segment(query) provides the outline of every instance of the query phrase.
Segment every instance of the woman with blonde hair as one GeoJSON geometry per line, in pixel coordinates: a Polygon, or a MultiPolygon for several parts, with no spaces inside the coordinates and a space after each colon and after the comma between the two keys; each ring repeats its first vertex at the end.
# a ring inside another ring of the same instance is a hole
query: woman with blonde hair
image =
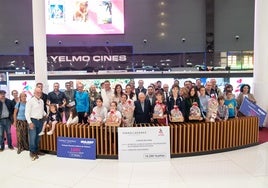
{"type": "Polygon", "coordinates": [[[14,121],[13,125],[16,127],[17,143],[17,149],[18,147],[17,153],[19,154],[24,150],[29,150],[28,133],[28,124],[25,115],[25,110],[27,95],[24,93],[20,93],[19,97],[20,101],[16,103],[13,115],[14,121]]]}

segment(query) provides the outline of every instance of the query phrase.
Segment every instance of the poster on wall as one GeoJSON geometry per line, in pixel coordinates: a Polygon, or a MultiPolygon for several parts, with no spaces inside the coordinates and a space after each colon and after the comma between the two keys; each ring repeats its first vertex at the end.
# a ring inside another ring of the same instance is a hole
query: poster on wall
{"type": "Polygon", "coordinates": [[[170,159],[170,134],[169,127],[167,126],[165,127],[140,127],[122,128],[118,128],[118,146],[119,160],[122,161],[132,161],[130,162],[137,161],[141,162],[144,161],[157,161],[166,160],[170,159]]]}

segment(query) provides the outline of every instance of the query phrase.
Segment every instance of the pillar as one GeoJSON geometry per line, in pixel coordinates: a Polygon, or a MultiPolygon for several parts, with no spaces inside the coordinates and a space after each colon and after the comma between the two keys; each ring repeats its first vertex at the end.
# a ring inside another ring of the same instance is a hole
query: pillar
{"type": "MultiPolygon", "coordinates": [[[[254,95],[257,101],[257,104],[267,112],[268,110],[268,98],[267,100],[268,92],[268,18],[268,1],[266,0],[255,0],[255,11],[254,34],[254,74],[253,79],[254,95]]],[[[268,119],[267,116],[265,121],[264,126],[268,126],[267,123],[268,123],[268,119]]]]}
{"type": "Polygon", "coordinates": [[[47,48],[46,37],[46,30],[45,25],[46,27],[45,20],[45,1],[43,0],[32,0],[32,4],[33,24],[33,31],[34,61],[34,65],[35,79],[36,83],[40,82],[44,84],[44,89],[46,92],[48,87],[47,78],[47,53],[46,46],[47,48]]]}

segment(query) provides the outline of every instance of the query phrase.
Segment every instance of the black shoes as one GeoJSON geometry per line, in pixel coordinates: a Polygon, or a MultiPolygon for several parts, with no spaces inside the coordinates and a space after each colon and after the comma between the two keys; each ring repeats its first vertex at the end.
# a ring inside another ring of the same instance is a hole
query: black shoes
{"type": "Polygon", "coordinates": [[[9,149],[14,150],[14,147],[12,145],[8,147],[9,149]]]}
{"type": "Polygon", "coordinates": [[[30,152],[30,157],[32,160],[33,161],[39,158],[38,155],[33,152],[30,152]]]}
{"type": "Polygon", "coordinates": [[[19,154],[23,151],[22,150],[18,148],[17,153],[18,154],[19,154]]]}
{"type": "Polygon", "coordinates": [[[42,156],[46,154],[40,151],[36,152],[36,154],[40,156],[42,156]]]}

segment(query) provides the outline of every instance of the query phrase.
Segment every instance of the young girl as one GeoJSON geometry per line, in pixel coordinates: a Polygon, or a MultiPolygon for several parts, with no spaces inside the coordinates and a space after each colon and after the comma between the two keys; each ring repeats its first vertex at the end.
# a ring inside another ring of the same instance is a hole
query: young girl
{"type": "Polygon", "coordinates": [[[174,106],[177,106],[178,108],[181,112],[184,118],[186,109],[185,104],[185,98],[179,95],[180,91],[182,92],[181,94],[182,96],[184,91],[186,92],[185,88],[181,88],[181,90],[179,89],[179,85],[175,84],[172,87],[172,93],[170,97],[169,98],[167,106],[168,104],[168,112],[170,116],[169,120],[171,121],[172,117],[171,119],[171,112],[174,108],[174,106]]]}
{"type": "Polygon", "coordinates": [[[51,130],[47,132],[47,135],[52,135],[54,132],[56,123],[60,122],[61,120],[62,122],[62,118],[60,113],[57,108],[57,105],[55,104],[50,104],[49,107],[49,113],[47,117],[47,119],[44,123],[42,130],[39,134],[39,136],[45,135],[44,134],[45,128],[51,124],[52,126],[51,130]]]}
{"type": "Polygon", "coordinates": [[[218,107],[217,115],[217,119],[221,121],[224,120],[225,122],[228,118],[229,114],[228,107],[223,103],[225,103],[224,96],[219,96],[218,99],[219,106],[218,107]]]}
{"type": "Polygon", "coordinates": [[[88,118],[88,123],[95,122],[100,122],[100,124],[104,123],[106,121],[107,115],[107,111],[106,107],[103,106],[103,101],[102,97],[98,97],[97,99],[96,97],[96,105],[93,109],[91,114],[88,118]]]}
{"type": "Polygon", "coordinates": [[[70,124],[77,124],[78,122],[78,115],[75,107],[72,107],[70,110],[69,117],[66,123],[66,124],[68,128],[70,124]]]}
{"type": "Polygon", "coordinates": [[[118,108],[117,108],[121,113],[123,118],[122,122],[122,126],[125,127],[129,127],[133,125],[134,121],[134,116],[133,118],[135,106],[133,100],[130,99],[129,100],[127,95],[123,93],[121,97],[121,101],[118,105],[118,108]]]}
{"type": "Polygon", "coordinates": [[[154,110],[153,118],[155,122],[155,123],[166,124],[166,125],[168,124],[167,121],[168,123],[167,116],[167,107],[165,103],[164,102],[165,99],[164,98],[163,92],[160,90],[159,89],[156,93],[156,100],[155,104],[153,108],[154,110]]]}
{"type": "Polygon", "coordinates": [[[197,89],[194,87],[192,87],[189,91],[189,97],[185,99],[186,107],[186,118],[188,118],[188,120],[202,120],[200,109],[200,101],[198,96],[197,89]]]}
{"type": "Polygon", "coordinates": [[[121,124],[121,120],[122,116],[120,112],[117,109],[117,102],[113,101],[112,103],[111,101],[110,107],[110,111],[108,113],[106,121],[106,125],[111,126],[111,125],[114,126],[119,126],[121,124]]]}

